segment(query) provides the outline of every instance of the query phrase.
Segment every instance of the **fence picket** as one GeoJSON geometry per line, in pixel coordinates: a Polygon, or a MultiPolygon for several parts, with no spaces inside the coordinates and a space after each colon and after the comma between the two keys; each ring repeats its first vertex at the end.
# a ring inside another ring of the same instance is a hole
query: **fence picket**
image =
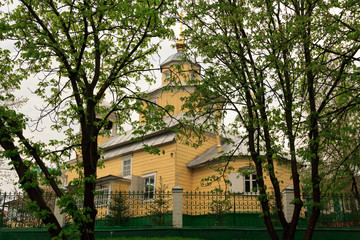
{"type": "MultiPolygon", "coordinates": [[[[250,194],[209,192],[192,191],[183,193],[183,212],[184,226],[202,226],[215,225],[238,226],[263,226],[261,214],[261,207],[257,194],[250,194]]],[[[107,192],[96,199],[98,214],[96,220],[96,226],[150,226],[160,224],[171,225],[172,220],[173,197],[171,192],[156,193],[153,199],[146,198],[144,192],[107,192]],[[107,204],[103,204],[105,200],[107,204]]],[[[360,228],[360,219],[359,204],[355,198],[350,195],[342,194],[327,196],[323,197],[324,201],[318,223],[318,227],[337,227],[360,228]]],[[[30,213],[26,208],[29,199],[21,193],[12,193],[0,192],[0,228],[19,228],[38,227],[43,225],[40,221],[35,219],[34,214],[30,213]]],[[[300,216],[299,227],[306,227],[307,220],[309,215],[310,206],[305,206],[300,216]]],[[[272,210],[272,217],[275,226],[280,226],[277,220],[274,199],[269,195],[271,200],[272,210]]],[[[55,196],[47,194],[43,194],[53,209],[55,202],[55,196]]],[[[312,203],[308,197],[303,197],[303,200],[307,205],[312,203]]],[[[67,224],[71,224],[71,217],[67,217],[67,224]]]]}

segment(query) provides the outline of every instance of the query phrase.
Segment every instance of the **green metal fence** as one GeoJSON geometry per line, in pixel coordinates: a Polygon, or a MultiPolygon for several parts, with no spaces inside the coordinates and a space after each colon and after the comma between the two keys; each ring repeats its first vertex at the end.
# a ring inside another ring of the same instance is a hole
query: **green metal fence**
{"type": "MultiPolygon", "coordinates": [[[[32,205],[30,204],[31,202],[27,196],[22,193],[0,193],[0,200],[1,204],[0,213],[0,228],[4,227],[11,228],[24,228],[43,227],[43,223],[35,217],[31,210],[32,205]]],[[[55,199],[54,195],[50,194],[44,194],[45,201],[46,201],[51,209],[54,209],[55,205],[55,199]]]]}
{"type": "MultiPolygon", "coordinates": [[[[258,194],[254,193],[243,194],[235,193],[204,192],[203,192],[186,192],[183,196],[183,212],[184,226],[233,226],[256,227],[263,227],[262,212],[258,194]]],[[[271,200],[273,195],[269,195],[271,200]]]]}
{"type": "Polygon", "coordinates": [[[151,195],[151,199],[145,192],[116,192],[112,193],[105,193],[96,197],[95,202],[98,212],[96,219],[96,225],[101,226],[170,226],[172,223],[172,194],[169,192],[156,193],[151,195]]]}
{"type": "MultiPolygon", "coordinates": [[[[172,195],[170,192],[156,193],[151,196],[151,198],[142,192],[100,192],[95,198],[95,203],[98,213],[96,217],[96,226],[170,226],[172,223],[172,195]]],[[[21,193],[0,193],[0,228],[33,228],[44,227],[43,223],[36,218],[34,212],[30,210],[31,202],[27,196],[21,193]]],[[[49,203],[50,210],[54,211],[56,199],[54,194],[44,193],[45,200],[49,203]]],[[[64,224],[69,225],[72,221],[71,216],[66,215],[64,224]]],[[[77,202],[78,208],[82,209],[82,201],[78,199],[77,202]]]]}
{"type": "MultiPolygon", "coordinates": [[[[184,227],[227,226],[250,227],[264,227],[262,213],[260,203],[257,194],[240,194],[228,193],[224,194],[208,192],[187,192],[183,194],[183,223],[184,227]]],[[[115,193],[103,192],[96,196],[96,205],[98,212],[96,219],[96,227],[109,226],[138,227],[151,226],[171,226],[172,222],[173,197],[171,193],[158,193],[150,197],[146,194],[141,192],[119,192],[115,193]]],[[[360,220],[359,203],[351,194],[340,194],[336,195],[322,196],[321,214],[316,228],[343,228],[360,229],[360,220]]],[[[42,223],[36,219],[33,213],[29,208],[29,199],[21,193],[0,193],[0,228],[26,228],[43,227],[42,223]]],[[[311,213],[311,209],[312,203],[311,198],[305,197],[303,199],[305,204],[299,222],[298,227],[305,228],[311,213]]],[[[269,195],[271,208],[272,210],[271,215],[275,226],[280,227],[272,195],[269,195]]],[[[51,194],[45,194],[46,201],[49,203],[51,209],[54,210],[56,198],[51,194]]],[[[72,221],[71,217],[66,217],[66,224],[70,224],[72,221]]],[[[81,208],[82,202],[78,201],[79,208],[81,208]]]]}
{"type": "MultiPolygon", "coordinates": [[[[317,223],[317,227],[336,228],[340,227],[343,228],[360,228],[360,207],[359,203],[355,197],[351,194],[334,194],[330,195],[322,196],[321,207],[321,213],[319,219],[317,223]]],[[[305,205],[303,217],[299,223],[299,227],[306,227],[307,221],[311,214],[312,198],[304,196],[304,201],[305,205]]]]}
{"type": "MultiPolygon", "coordinates": [[[[186,192],[183,197],[183,212],[184,226],[229,226],[252,227],[265,227],[263,220],[263,215],[259,199],[259,195],[255,193],[244,194],[209,192],[186,192]]],[[[317,224],[317,228],[360,228],[360,212],[359,203],[353,195],[349,194],[334,194],[322,196],[321,207],[321,213],[317,224]]],[[[303,196],[304,207],[301,213],[298,225],[299,227],[306,228],[311,213],[312,201],[311,197],[303,196]]],[[[281,227],[277,214],[274,195],[270,193],[268,195],[273,223],[275,227],[281,227]]]]}

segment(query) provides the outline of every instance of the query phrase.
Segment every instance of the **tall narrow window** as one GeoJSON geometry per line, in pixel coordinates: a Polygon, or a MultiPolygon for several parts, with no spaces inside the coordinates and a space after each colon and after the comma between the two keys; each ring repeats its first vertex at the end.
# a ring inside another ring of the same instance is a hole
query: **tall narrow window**
{"type": "Polygon", "coordinates": [[[97,194],[95,197],[95,205],[98,206],[103,206],[108,204],[109,200],[109,187],[105,185],[99,185],[101,186],[96,186],[96,190],[97,194]]]}
{"type": "Polygon", "coordinates": [[[145,195],[145,200],[149,199],[153,199],[155,196],[155,192],[156,178],[156,174],[154,173],[150,174],[148,174],[143,176],[145,185],[144,193],[145,195]]]}
{"type": "Polygon", "coordinates": [[[258,191],[254,189],[257,188],[256,178],[256,174],[250,174],[246,176],[245,177],[245,192],[248,193],[252,192],[256,192],[258,191]]]}
{"type": "Polygon", "coordinates": [[[126,177],[131,176],[131,170],[132,160],[131,156],[125,156],[127,157],[122,157],[122,177],[126,177]]]}

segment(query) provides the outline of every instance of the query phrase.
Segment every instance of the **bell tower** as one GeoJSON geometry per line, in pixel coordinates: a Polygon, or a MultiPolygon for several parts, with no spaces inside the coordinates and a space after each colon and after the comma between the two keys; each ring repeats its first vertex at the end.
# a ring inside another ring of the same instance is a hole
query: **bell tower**
{"type": "MultiPolygon", "coordinates": [[[[160,68],[162,75],[162,85],[158,88],[149,92],[149,99],[160,106],[165,107],[166,105],[170,105],[174,106],[174,115],[184,113],[186,110],[182,108],[183,102],[182,98],[189,96],[191,92],[194,92],[194,85],[189,83],[189,82],[193,83],[200,79],[200,65],[194,61],[187,58],[184,52],[184,50],[186,47],[182,34],[183,26],[181,22],[180,31],[180,36],[179,40],[176,44],[176,52],[168,57],[165,61],[160,64],[160,68]],[[177,87],[181,85],[181,88],[177,87]]],[[[140,114],[140,123],[143,118],[140,114]]]]}

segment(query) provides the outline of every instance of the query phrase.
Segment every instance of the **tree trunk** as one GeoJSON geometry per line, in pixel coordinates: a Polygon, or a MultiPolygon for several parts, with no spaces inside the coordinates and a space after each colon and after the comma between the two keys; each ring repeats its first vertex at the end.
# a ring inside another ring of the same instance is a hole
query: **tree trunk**
{"type": "Polygon", "coordinates": [[[311,162],[311,167],[312,195],[314,204],[313,204],[307,230],[304,239],[311,240],[315,227],[316,223],[320,215],[320,187],[319,164],[319,138],[318,113],[316,110],[316,103],[314,85],[314,77],[313,73],[311,69],[311,60],[310,47],[308,39],[310,34],[306,34],[311,30],[306,30],[304,36],[304,49],[306,65],[307,72],[306,76],[307,80],[310,110],[309,129],[309,149],[311,154],[310,158],[311,162]]]}
{"type": "Polygon", "coordinates": [[[92,101],[90,96],[87,105],[87,114],[83,117],[81,122],[82,128],[81,127],[82,140],[81,144],[82,148],[82,153],[84,172],[84,200],[83,205],[84,211],[84,215],[89,217],[86,222],[84,227],[80,227],[81,237],[82,240],[95,240],[95,221],[97,213],[95,202],[95,197],[94,192],[96,188],[97,168],[98,159],[99,159],[97,138],[98,136],[98,129],[96,125],[96,119],[95,110],[96,102],[92,101]]]}
{"type": "Polygon", "coordinates": [[[279,239],[274,228],[271,218],[270,211],[269,203],[265,187],[263,172],[262,163],[259,154],[256,150],[255,143],[255,137],[254,120],[255,118],[251,102],[251,95],[249,91],[246,92],[248,114],[249,114],[251,121],[247,129],[248,130],[249,148],[252,159],[255,164],[256,171],[257,177],[256,181],[260,189],[260,194],[259,198],[264,216],[264,222],[266,226],[268,232],[272,240],[277,240],[279,239]]]}
{"type": "MultiPolygon", "coordinates": [[[[35,201],[39,207],[41,211],[46,211],[47,213],[44,218],[41,219],[44,225],[52,225],[48,228],[49,234],[50,232],[51,237],[58,237],[62,231],[62,229],[60,225],[52,211],[47,205],[46,201],[45,201],[43,196],[42,191],[34,181],[31,174],[27,174],[32,171],[29,167],[25,165],[17,151],[17,149],[11,140],[12,139],[9,133],[5,129],[5,125],[0,121],[0,128],[3,130],[0,139],[0,144],[6,151],[17,152],[11,158],[14,167],[18,175],[20,180],[20,185],[24,186],[28,185],[32,187],[25,187],[24,189],[27,193],[31,201],[35,201]]],[[[60,239],[67,239],[64,235],[60,239]]]]}

